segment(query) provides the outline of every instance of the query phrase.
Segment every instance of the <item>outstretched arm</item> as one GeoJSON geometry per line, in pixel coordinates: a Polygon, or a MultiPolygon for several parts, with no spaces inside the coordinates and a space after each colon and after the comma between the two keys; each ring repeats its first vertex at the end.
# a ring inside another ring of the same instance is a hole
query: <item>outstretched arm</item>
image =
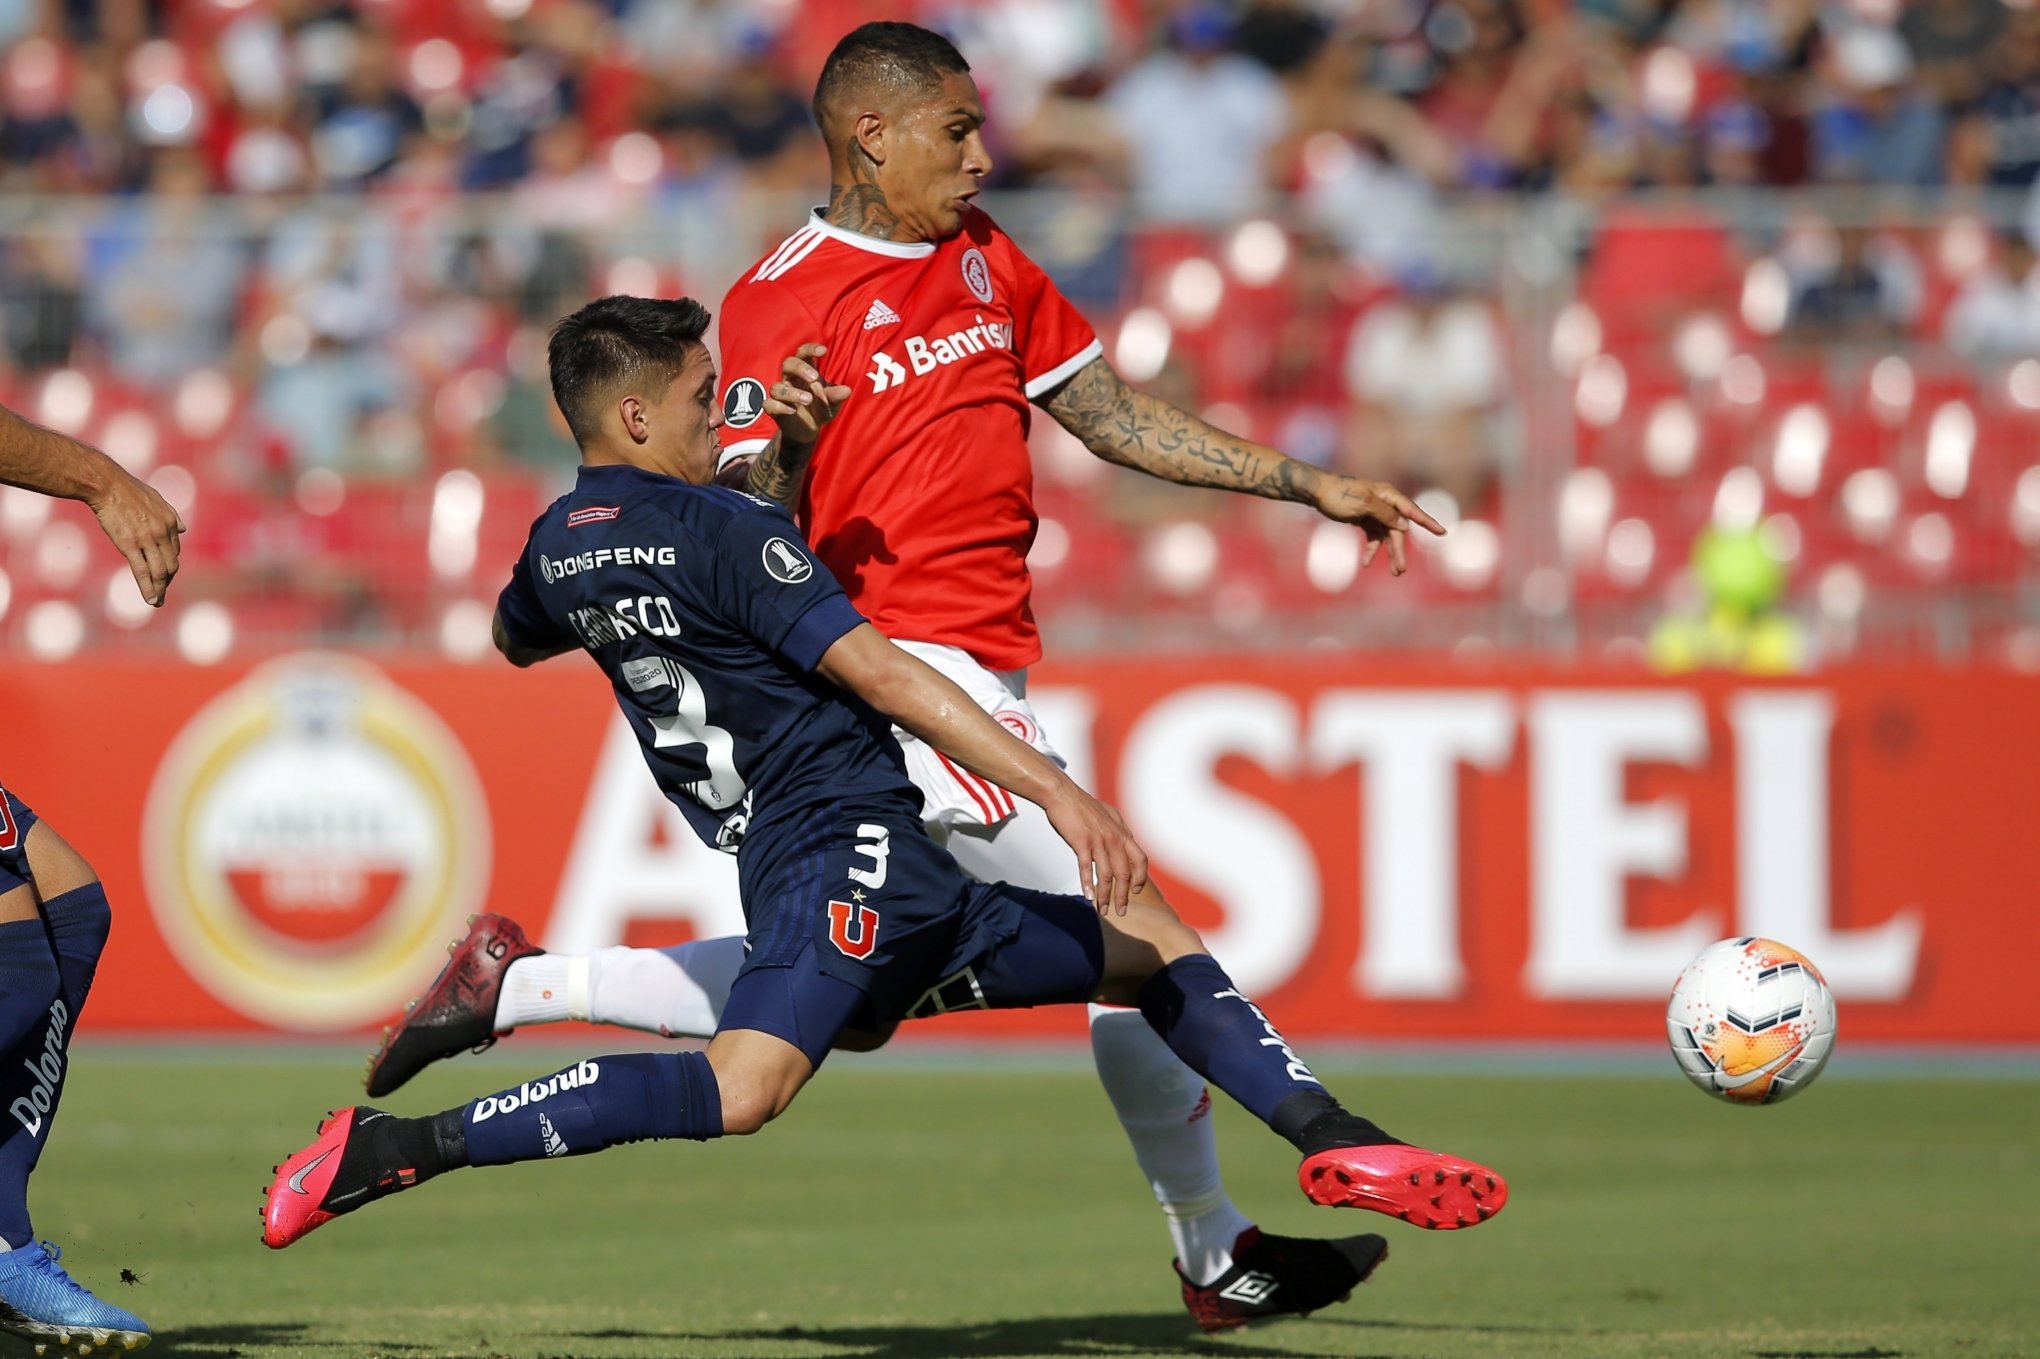
{"type": "Polygon", "coordinates": [[[1361,564],[1370,564],[1385,540],[1393,573],[1406,570],[1406,535],[1412,523],[1438,535],[1445,529],[1394,486],[1328,473],[1264,445],[1226,433],[1164,400],[1130,387],[1104,358],[1098,358],[1078,371],[1043,403],[1052,416],[1100,458],[1169,481],[1312,505],[1328,518],[1359,525],[1368,537],[1361,564]]]}
{"type": "Polygon", "coordinates": [[[56,497],[80,501],[92,508],[108,538],[127,560],[142,596],[151,606],[161,606],[178,567],[180,534],[186,530],[181,518],[162,496],[100,451],[25,420],[0,407],[0,482],[56,497]]]}
{"type": "Polygon", "coordinates": [[[1043,808],[1054,827],[1077,854],[1086,894],[1104,911],[1125,912],[1128,899],[1147,883],[1146,857],[1115,809],[1084,792],[1052,761],[1008,732],[953,682],[891,642],[869,624],[858,625],[829,647],[816,667],[819,674],[855,694],[903,728],[964,767],[1043,808]]]}

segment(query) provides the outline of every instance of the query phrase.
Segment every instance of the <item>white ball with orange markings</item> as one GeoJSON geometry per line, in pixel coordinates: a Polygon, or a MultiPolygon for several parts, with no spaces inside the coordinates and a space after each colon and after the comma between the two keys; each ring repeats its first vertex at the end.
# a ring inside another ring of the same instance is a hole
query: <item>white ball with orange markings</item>
{"type": "Polygon", "coordinates": [[[1832,1051],[1836,1030],[1834,998],[1815,964],[1795,950],[1769,939],[1743,937],[1719,941],[1701,952],[1681,973],[1668,1004],[1667,1027],[1672,1051],[1684,1074],[1703,1091],[1732,1103],[1753,1105],[1779,1102],[1801,1091],[1819,1075],[1832,1051]]]}

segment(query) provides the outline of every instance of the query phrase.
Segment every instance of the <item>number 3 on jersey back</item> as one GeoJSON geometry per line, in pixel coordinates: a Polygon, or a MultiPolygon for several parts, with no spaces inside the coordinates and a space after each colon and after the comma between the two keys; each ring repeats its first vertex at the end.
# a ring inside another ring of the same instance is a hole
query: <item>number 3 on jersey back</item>
{"type": "Polygon", "coordinates": [[[671,683],[677,693],[673,713],[650,718],[655,749],[701,745],[708,776],[684,786],[684,791],[707,808],[722,812],[743,802],[749,790],[734,764],[734,741],[729,732],[707,720],[705,692],[695,674],[671,658],[657,658],[625,667],[632,688],[640,691],[671,683]]]}

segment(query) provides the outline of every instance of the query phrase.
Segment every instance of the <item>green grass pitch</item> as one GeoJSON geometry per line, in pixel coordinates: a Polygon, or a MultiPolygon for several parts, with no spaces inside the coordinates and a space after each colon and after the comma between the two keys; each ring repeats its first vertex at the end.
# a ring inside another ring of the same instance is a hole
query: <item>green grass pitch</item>
{"type": "MultiPolygon", "coordinates": [[[[1194,1331],[1177,1301],[1163,1229],[1100,1090],[1079,1062],[1018,1064],[838,1059],[781,1123],[747,1141],[636,1146],[573,1161],[457,1174],[343,1220],[281,1254],[259,1245],[258,1199],[271,1165],[308,1138],[317,1114],[358,1094],[359,1063],[328,1052],[154,1053],[83,1046],[34,1196],[39,1230],[64,1245],[74,1274],[151,1319],[159,1353],[197,1359],[273,1356],[740,1356],[1014,1359],[1030,1356],[1703,1356],[1877,1358],[2040,1355],[2040,1081],[1854,1079],[1839,1071],[1790,1105],[1751,1111],[1716,1105],[1688,1087],[1666,1059],[1658,1076],[1375,1073],[1331,1064],[1331,1084],[1393,1130],[1489,1160],[1512,1178],[1509,1210],[1479,1230],[1430,1234],[1373,1215],[1311,1208],[1296,1191],[1290,1149],[1228,1105],[1217,1114],[1231,1190],[1270,1229],[1299,1233],[1384,1232],[1393,1256],[1345,1306],[1208,1340],[1194,1331]]],[[[562,1065],[564,1049],[511,1042],[488,1057],[446,1063],[386,1105],[421,1113],[562,1065]]]]}

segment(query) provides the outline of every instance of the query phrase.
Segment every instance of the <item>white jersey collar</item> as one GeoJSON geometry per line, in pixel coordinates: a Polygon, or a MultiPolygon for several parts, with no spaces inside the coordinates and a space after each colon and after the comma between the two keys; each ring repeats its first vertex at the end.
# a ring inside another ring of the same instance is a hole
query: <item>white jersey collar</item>
{"type": "Polygon", "coordinates": [[[899,258],[924,258],[935,253],[939,246],[933,242],[893,242],[842,228],[825,220],[825,207],[817,206],[812,211],[808,228],[821,232],[825,236],[858,249],[899,258]]]}

